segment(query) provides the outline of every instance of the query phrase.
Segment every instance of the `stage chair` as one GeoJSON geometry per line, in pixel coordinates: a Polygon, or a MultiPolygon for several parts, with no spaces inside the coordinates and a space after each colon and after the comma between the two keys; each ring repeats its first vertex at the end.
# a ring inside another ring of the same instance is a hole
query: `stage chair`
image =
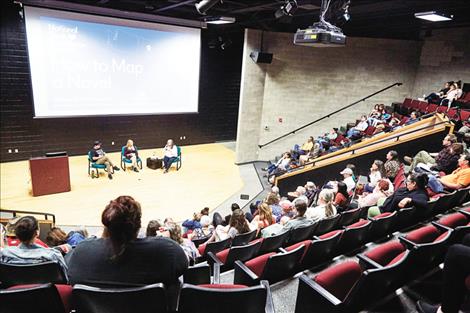
{"type": "MultiPolygon", "coordinates": [[[[99,169],[104,169],[102,170],[106,171],[106,165],[104,164],[96,164],[96,163],[93,159],[93,152],[91,149],[88,153],[88,175],[91,176],[92,180],[94,178],[99,178],[99,169]],[[94,173],[94,169],[95,171],[97,173],[94,173]]],[[[114,170],[113,168],[111,174],[114,174],[114,170]]]]}
{"type": "Polygon", "coordinates": [[[449,239],[449,244],[460,243],[465,235],[470,233],[470,216],[466,216],[465,214],[461,213],[455,213],[448,215],[441,218],[432,224],[437,224],[448,228],[453,230],[449,239]]]}
{"type": "Polygon", "coordinates": [[[285,231],[275,236],[274,236],[258,239],[261,241],[261,245],[258,253],[260,254],[264,254],[270,252],[276,251],[281,247],[283,246],[287,239],[289,235],[289,231],[285,231]]]}
{"type": "Polygon", "coordinates": [[[239,234],[235,235],[235,236],[232,240],[231,245],[232,247],[237,246],[242,246],[247,244],[253,240],[254,240],[256,236],[257,231],[255,228],[255,230],[247,232],[248,233],[239,234]]]}
{"type": "Polygon", "coordinates": [[[241,284],[251,286],[258,284],[261,280],[265,280],[272,284],[288,278],[292,276],[297,272],[299,263],[304,253],[305,247],[303,244],[289,251],[284,251],[277,253],[270,253],[259,256],[244,263],[240,261],[235,261],[234,282],[236,284],[241,284]]]}
{"type": "Polygon", "coordinates": [[[220,313],[221,311],[225,313],[274,313],[274,306],[268,281],[261,281],[259,285],[250,287],[244,285],[220,284],[193,286],[195,285],[184,284],[181,289],[178,308],[178,313],[220,313]]]}
{"type": "MultiPolygon", "coordinates": [[[[121,166],[122,170],[126,171],[126,164],[132,164],[132,160],[128,159],[124,156],[124,152],[126,148],[126,146],[123,146],[121,149],[121,166]]],[[[141,169],[143,168],[142,161],[140,157],[137,157],[136,163],[140,170],[141,169]]],[[[136,146],[134,146],[134,147],[137,153],[138,151],[138,150],[136,146]]]]}
{"type": "Polygon", "coordinates": [[[51,261],[47,262],[32,264],[14,264],[0,263],[0,281],[3,289],[4,288],[15,285],[34,284],[54,283],[55,284],[67,284],[67,279],[62,269],[58,263],[51,261]]]}
{"type": "Polygon", "coordinates": [[[215,263],[219,264],[221,271],[229,270],[233,268],[234,264],[237,260],[244,262],[254,257],[258,253],[261,242],[257,241],[243,246],[233,246],[230,248],[225,249],[217,253],[208,252],[208,256],[207,260],[210,265],[212,265],[215,263]]]}
{"type": "Polygon", "coordinates": [[[77,284],[73,287],[72,296],[72,306],[77,312],[96,313],[132,313],[136,312],[143,313],[154,313],[167,312],[167,303],[165,295],[165,290],[163,284],[159,283],[141,287],[123,288],[100,288],[77,284]]]}
{"type": "Polygon", "coordinates": [[[49,283],[47,284],[18,286],[14,288],[6,289],[0,289],[0,311],[3,313],[27,313],[36,312],[59,313],[67,313],[70,311],[65,308],[56,286],[49,283]]]}
{"type": "Polygon", "coordinates": [[[390,236],[397,218],[397,211],[393,212],[385,212],[381,214],[369,219],[372,222],[370,228],[369,232],[370,236],[368,237],[373,240],[382,239],[382,238],[390,236]]]}
{"type": "Polygon", "coordinates": [[[313,233],[317,227],[318,223],[313,223],[310,225],[308,225],[295,228],[290,230],[290,233],[288,238],[285,244],[286,246],[295,243],[308,239],[312,239],[313,233]]]}
{"type": "Polygon", "coordinates": [[[174,164],[176,164],[176,170],[179,170],[181,168],[182,164],[182,153],[181,148],[180,146],[176,146],[177,148],[177,156],[175,160],[173,161],[171,165],[174,164]]]}

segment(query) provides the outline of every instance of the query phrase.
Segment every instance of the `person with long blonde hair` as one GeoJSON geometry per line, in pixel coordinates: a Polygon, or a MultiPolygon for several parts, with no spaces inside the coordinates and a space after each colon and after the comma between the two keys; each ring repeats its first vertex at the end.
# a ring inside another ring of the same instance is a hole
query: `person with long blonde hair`
{"type": "Polygon", "coordinates": [[[260,234],[261,230],[275,223],[276,223],[276,218],[274,217],[273,216],[271,208],[267,203],[264,202],[258,205],[258,215],[255,216],[251,224],[257,228],[257,236],[260,234]]]}
{"type": "Polygon", "coordinates": [[[336,208],[334,204],[335,195],[333,189],[324,189],[320,192],[318,201],[316,207],[311,207],[306,210],[305,216],[315,222],[320,220],[326,218],[333,216],[337,214],[336,208]]]}
{"type": "Polygon", "coordinates": [[[131,160],[132,168],[135,172],[139,172],[137,164],[138,154],[138,152],[134,145],[133,140],[129,139],[126,144],[124,151],[124,157],[127,159],[131,160]]]}

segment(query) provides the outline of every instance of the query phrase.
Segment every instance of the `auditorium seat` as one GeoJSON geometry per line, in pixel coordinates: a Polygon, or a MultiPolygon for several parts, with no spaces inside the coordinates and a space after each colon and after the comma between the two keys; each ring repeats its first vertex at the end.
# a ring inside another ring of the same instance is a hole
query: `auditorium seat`
{"type": "Polygon", "coordinates": [[[77,313],[132,313],[136,312],[143,313],[154,313],[167,312],[167,304],[164,285],[160,283],[140,287],[124,288],[100,288],[77,284],[73,287],[72,296],[73,301],[72,305],[77,313]]]}
{"type": "Polygon", "coordinates": [[[244,262],[256,256],[261,245],[261,241],[257,241],[243,246],[233,246],[230,248],[225,249],[217,253],[209,252],[207,260],[209,264],[218,263],[222,272],[233,268],[234,262],[238,260],[244,262]]]}
{"type": "Polygon", "coordinates": [[[444,256],[452,230],[438,225],[427,225],[412,231],[403,236],[399,237],[400,241],[410,250],[410,263],[411,265],[409,273],[411,275],[415,275],[423,272],[435,266],[439,263],[443,261],[444,256]]]}
{"type": "Polygon", "coordinates": [[[67,313],[70,311],[65,309],[64,305],[55,284],[47,283],[49,284],[29,285],[18,286],[10,289],[0,289],[0,311],[3,313],[29,313],[33,312],[62,313],[67,313]]]}
{"type": "Polygon", "coordinates": [[[394,188],[394,190],[396,190],[400,188],[405,186],[405,182],[406,178],[403,164],[400,164],[400,166],[396,176],[395,177],[393,182],[394,188]]]}
{"type": "Polygon", "coordinates": [[[389,236],[394,228],[397,218],[397,211],[393,212],[385,212],[370,219],[371,223],[369,232],[370,236],[369,238],[373,240],[381,239],[384,237],[389,236]]]}
{"type": "Polygon", "coordinates": [[[223,240],[200,245],[198,248],[198,250],[201,256],[197,261],[199,262],[207,259],[208,252],[217,253],[229,247],[231,243],[231,239],[230,237],[224,240],[223,240]]]}
{"type": "Polygon", "coordinates": [[[428,102],[422,101],[420,101],[418,105],[418,110],[423,114],[425,114],[428,106],[429,105],[428,102]]]}
{"type": "Polygon", "coordinates": [[[197,248],[202,244],[206,242],[210,237],[203,237],[205,238],[193,239],[192,240],[192,241],[196,247],[197,248]]]}
{"type": "Polygon", "coordinates": [[[0,280],[3,289],[4,288],[15,285],[52,283],[57,284],[67,284],[67,279],[62,269],[58,263],[51,261],[35,264],[14,264],[0,263],[0,280]]]}
{"type": "Polygon", "coordinates": [[[188,267],[183,274],[183,282],[186,283],[197,285],[202,284],[210,284],[211,282],[211,270],[209,265],[205,263],[201,263],[203,264],[196,264],[198,265],[188,267]]]}
{"type": "Polygon", "coordinates": [[[260,254],[264,254],[270,252],[276,251],[281,247],[283,246],[287,239],[289,235],[289,231],[285,231],[281,233],[280,234],[265,238],[261,238],[260,241],[262,242],[258,253],[260,254]]]}
{"type": "Polygon", "coordinates": [[[407,208],[402,208],[397,211],[397,216],[395,225],[394,229],[397,230],[402,230],[407,228],[415,224],[416,222],[415,215],[416,211],[416,207],[411,207],[407,208]]]}
{"type": "Polygon", "coordinates": [[[460,243],[465,235],[470,233],[470,216],[466,216],[465,214],[461,213],[455,213],[442,217],[435,222],[442,226],[447,227],[454,230],[453,231],[449,239],[449,244],[460,243]]]}
{"type": "Polygon", "coordinates": [[[297,272],[300,261],[304,253],[306,246],[301,244],[294,249],[282,252],[265,254],[257,257],[244,263],[240,261],[235,261],[234,282],[236,284],[242,284],[250,286],[258,284],[261,280],[265,280],[272,284],[292,276],[297,272]]]}
{"type": "Polygon", "coordinates": [[[438,105],[436,104],[429,104],[429,106],[427,108],[426,113],[433,113],[437,111],[438,105]]]}
{"type": "Polygon", "coordinates": [[[454,208],[454,207],[462,205],[464,203],[468,202],[470,199],[470,186],[468,187],[459,189],[455,192],[454,196],[450,202],[449,205],[450,208],[454,208]]]}
{"type": "Polygon", "coordinates": [[[337,215],[327,218],[323,219],[316,223],[318,224],[316,230],[314,231],[314,235],[321,235],[326,233],[329,232],[335,228],[340,218],[340,214],[335,214],[337,215]]]}
{"type": "Polygon", "coordinates": [[[312,238],[314,232],[318,225],[317,223],[313,223],[310,225],[308,225],[295,228],[290,230],[290,233],[286,243],[285,244],[286,246],[295,243],[308,239],[312,238]]]}
{"type": "Polygon", "coordinates": [[[368,239],[369,232],[371,221],[362,219],[355,223],[345,227],[343,233],[339,242],[339,249],[338,247],[340,253],[347,253],[352,251],[362,246],[368,239]]]}
{"type": "Polygon", "coordinates": [[[255,230],[247,232],[248,233],[238,234],[232,239],[231,246],[242,246],[247,244],[253,240],[256,236],[257,231],[255,228],[255,230]]]}
{"type": "Polygon", "coordinates": [[[439,196],[435,204],[434,210],[432,214],[433,215],[441,214],[451,209],[452,209],[452,202],[454,201],[454,197],[456,196],[457,191],[453,191],[452,193],[443,194],[439,196]]]}
{"type": "Polygon", "coordinates": [[[359,220],[360,215],[361,211],[360,208],[355,208],[357,209],[354,209],[346,211],[340,213],[340,217],[338,221],[336,226],[339,227],[346,226],[351,224],[359,220]]]}
{"type": "Polygon", "coordinates": [[[241,312],[250,313],[274,313],[274,307],[271,293],[268,281],[261,281],[259,285],[250,287],[242,285],[203,285],[197,286],[186,284],[183,285],[180,293],[178,309],[178,313],[237,313],[241,312]]]}

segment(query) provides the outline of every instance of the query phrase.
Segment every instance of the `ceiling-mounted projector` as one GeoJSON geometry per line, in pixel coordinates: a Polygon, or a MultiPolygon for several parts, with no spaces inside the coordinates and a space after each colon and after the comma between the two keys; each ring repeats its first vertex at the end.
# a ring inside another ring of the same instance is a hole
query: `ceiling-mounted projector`
{"type": "MultiPolygon", "coordinates": [[[[325,20],[325,14],[329,7],[332,0],[322,0],[320,16],[320,21],[305,29],[298,29],[294,38],[294,44],[299,45],[317,47],[340,47],[346,45],[346,37],[340,28],[330,23],[325,20]]],[[[350,1],[346,1],[345,4],[342,9],[347,11],[350,1]]]]}

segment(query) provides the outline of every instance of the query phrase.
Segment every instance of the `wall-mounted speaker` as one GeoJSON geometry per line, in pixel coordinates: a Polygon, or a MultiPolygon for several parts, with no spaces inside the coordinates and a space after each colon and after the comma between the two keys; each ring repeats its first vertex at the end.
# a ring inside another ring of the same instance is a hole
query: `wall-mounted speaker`
{"type": "Polygon", "coordinates": [[[257,51],[254,51],[250,53],[250,56],[255,63],[266,63],[268,64],[272,63],[273,55],[272,53],[261,52],[257,51]]]}

